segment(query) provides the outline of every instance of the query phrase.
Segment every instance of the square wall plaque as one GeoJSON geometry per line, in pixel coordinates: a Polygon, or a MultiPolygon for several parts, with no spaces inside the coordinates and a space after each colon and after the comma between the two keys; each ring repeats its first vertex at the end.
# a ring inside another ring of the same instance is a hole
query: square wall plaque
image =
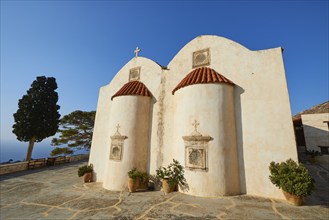
{"type": "Polygon", "coordinates": [[[197,143],[196,141],[196,143],[186,146],[185,159],[185,163],[186,168],[195,169],[199,169],[206,170],[206,161],[207,155],[206,148],[205,144],[201,142],[197,143]]]}
{"type": "Polygon", "coordinates": [[[141,67],[137,67],[130,69],[129,76],[129,81],[138,81],[140,79],[140,75],[141,67]]]}
{"type": "Polygon", "coordinates": [[[197,67],[202,66],[210,65],[210,51],[208,47],[207,49],[205,49],[193,52],[193,68],[197,67]]]}

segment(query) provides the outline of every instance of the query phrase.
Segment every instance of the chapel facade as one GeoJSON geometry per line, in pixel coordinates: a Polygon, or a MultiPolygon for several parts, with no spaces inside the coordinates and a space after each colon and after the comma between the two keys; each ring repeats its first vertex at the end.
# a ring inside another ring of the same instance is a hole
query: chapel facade
{"type": "Polygon", "coordinates": [[[282,194],[269,180],[269,165],[271,161],[281,162],[291,158],[297,161],[297,154],[287,86],[281,48],[253,51],[231,40],[217,36],[199,36],[183,47],[166,68],[147,58],[135,56],[115,75],[111,82],[100,90],[89,162],[94,165],[95,181],[103,183],[103,187],[110,190],[123,190],[127,185],[127,172],[134,167],[152,174],[161,166],[167,166],[175,158],[185,167],[185,175],[189,188],[186,194],[209,197],[245,194],[276,198],[283,198],[282,194]]]}

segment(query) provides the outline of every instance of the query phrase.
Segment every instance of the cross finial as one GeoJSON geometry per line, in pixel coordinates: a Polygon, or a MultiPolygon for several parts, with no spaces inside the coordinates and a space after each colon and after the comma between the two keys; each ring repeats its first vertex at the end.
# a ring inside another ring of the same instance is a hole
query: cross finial
{"type": "Polygon", "coordinates": [[[138,57],[138,53],[142,50],[138,47],[136,47],[135,51],[134,49],[135,57],[138,57]]]}
{"type": "Polygon", "coordinates": [[[115,127],[117,128],[117,132],[119,132],[120,125],[119,124],[115,127]]]}
{"type": "Polygon", "coordinates": [[[193,120],[195,121],[191,124],[193,125],[195,130],[193,131],[197,131],[197,126],[199,126],[199,122],[197,120],[193,120]]]}

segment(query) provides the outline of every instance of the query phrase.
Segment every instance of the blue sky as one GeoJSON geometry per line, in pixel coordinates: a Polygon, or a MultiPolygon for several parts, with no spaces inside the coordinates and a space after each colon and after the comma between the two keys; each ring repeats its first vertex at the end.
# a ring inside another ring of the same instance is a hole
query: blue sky
{"type": "Polygon", "coordinates": [[[138,46],[142,49],[140,56],[147,57],[165,66],[182,47],[197,36],[208,34],[222,36],[238,42],[251,50],[259,50],[282,46],[284,50],[284,60],[292,112],[293,114],[328,100],[328,1],[163,1],[159,2],[149,1],[17,1],[1,1],[1,143],[10,141],[15,142],[16,137],[11,132],[18,101],[26,92],[35,78],[40,75],[52,76],[57,79],[59,96],[60,114],[64,115],[78,109],[87,111],[96,109],[99,88],[109,83],[113,77],[134,55],[133,51],[138,46]]]}

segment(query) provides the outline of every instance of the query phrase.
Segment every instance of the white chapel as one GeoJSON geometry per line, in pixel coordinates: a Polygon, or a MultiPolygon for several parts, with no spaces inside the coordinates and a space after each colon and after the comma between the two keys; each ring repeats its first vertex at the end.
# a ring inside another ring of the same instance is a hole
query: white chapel
{"type": "Polygon", "coordinates": [[[233,41],[223,37],[206,35],[195,38],[180,50],[166,67],[162,66],[150,59],[138,56],[139,48],[135,50],[136,56],[123,66],[108,85],[104,86],[100,90],[89,162],[94,165],[95,181],[102,182],[104,188],[111,190],[123,190],[127,185],[127,172],[134,167],[152,174],[161,166],[167,166],[175,158],[185,167],[185,176],[190,190],[182,192],[187,194],[206,197],[225,196],[244,194],[276,198],[283,198],[282,193],[269,180],[269,165],[271,161],[281,162],[291,158],[297,162],[297,153],[288,92],[281,47],[256,51],[252,51],[233,41]]]}

